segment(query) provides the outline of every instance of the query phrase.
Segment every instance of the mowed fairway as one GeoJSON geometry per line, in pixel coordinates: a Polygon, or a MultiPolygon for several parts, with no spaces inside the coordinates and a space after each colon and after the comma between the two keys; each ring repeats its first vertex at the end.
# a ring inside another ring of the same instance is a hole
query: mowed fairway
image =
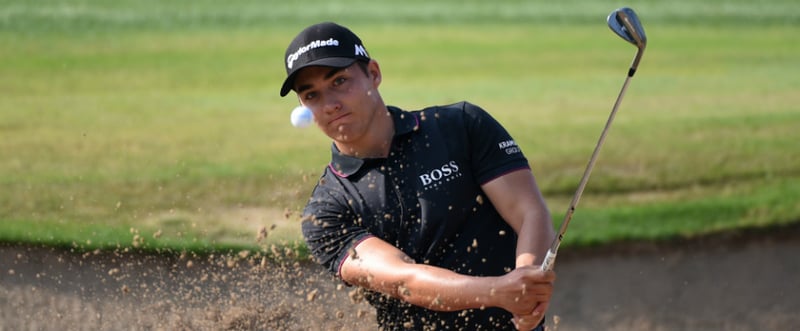
{"type": "Polygon", "coordinates": [[[565,241],[565,245],[597,244],[620,240],[670,239],[730,230],[783,225],[800,220],[800,61],[800,5],[792,1],[685,1],[633,4],[616,1],[568,1],[560,3],[415,1],[394,4],[374,1],[337,2],[321,1],[296,5],[282,1],[18,1],[0,1],[0,241],[40,243],[88,249],[126,247],[175,250],[259,247],[258,229],[267,228],[271,244],[298,241],[299,213],[329,157],[329,140],[314,129],[299,130],[289,126],[289,112],[298,103],[292,95],[281,99],[277,92],[284,76],[282,61],[285,46],[300,29],[317,21],[334,20],[354,28],[383,69],[382,93],[387,103],[408,109],[467,100],[482,106],[504,123],[528,156],[557,224],[576,186],[636,50],[607,29],[604,17],[613,9],[628,4],[638,11],[649,39],[644,58],[626,96],[565,241]]]}

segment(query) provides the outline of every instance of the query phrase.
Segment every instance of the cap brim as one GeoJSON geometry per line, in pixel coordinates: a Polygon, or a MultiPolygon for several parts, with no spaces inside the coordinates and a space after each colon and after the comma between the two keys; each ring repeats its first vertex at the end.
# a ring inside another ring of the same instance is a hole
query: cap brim
{"type": "Polygon", "coordinates": [[[280,93],[280,97],[286,96],[294,87],[294,81],[297,74],[304,68],[312,66],[321,66],[339,68],[347,67],[353,64],[358,59],[347,57],[329,57],[305,63],[305,64],[294,69],[287,77],[282,86],[280,93]]]}

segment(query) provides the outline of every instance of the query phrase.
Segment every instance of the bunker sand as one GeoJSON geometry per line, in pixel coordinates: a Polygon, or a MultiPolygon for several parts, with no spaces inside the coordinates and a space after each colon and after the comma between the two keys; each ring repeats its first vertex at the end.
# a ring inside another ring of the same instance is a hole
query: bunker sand
{"type": "MultiPolygon", "coordinates": [[[[256,255],[243,254],[230,256],[152,255],[112,252],[77,252],[48,248],[2,245],[0,249],[0,330],[376,330],[374,310],[361,300],[358,292],[334,279],[315,264],[295,262],[289,259],[268,260],[256,255]]],[[[789,330],[800,324],[800,292],[795,289],[800,270],[800,226],[794,225],[776,230],[717,235],[694,240],[656,244],[639,243],[589,249],[565,249],[558,255],[556,290],[548,315],[548,329],[553,330],[679,330],[789,330]]]]}

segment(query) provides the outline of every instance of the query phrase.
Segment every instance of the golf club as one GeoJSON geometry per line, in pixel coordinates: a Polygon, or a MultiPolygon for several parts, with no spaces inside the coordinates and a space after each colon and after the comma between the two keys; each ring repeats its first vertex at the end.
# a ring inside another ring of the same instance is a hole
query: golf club
{"type": "Polygon", "coordinates": [[[592,170],[599,154],[600,149],[605,140],[608,131],[614,118],[631,79],[637,70],[638,66],[646,45],[646,37],[645,32],[636,14],[631,8],[624,7],[615,10],[609,14],[607,19],[608,25],[615,33],[638,48],[637,52],[629,70],[627,76],[589,161],[575,193],[567,210],[556,237],[549,248],[541,267],[545,271],[553,269],[557,252],[570,221],[588,181],[592,170]]]}

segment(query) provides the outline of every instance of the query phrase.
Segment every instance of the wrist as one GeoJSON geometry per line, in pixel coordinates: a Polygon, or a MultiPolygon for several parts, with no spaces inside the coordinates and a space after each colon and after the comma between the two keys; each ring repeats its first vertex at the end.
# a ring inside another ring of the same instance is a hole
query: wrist
{"type": "Polygon", "coordinates": [[[502,276],[498,277],[485,277],[484,280],[485,280],[480,287],[480,295],[475,296],[476,300],[476,303],[480,304],[478,308],[493,307],[502,307],[500,297],[500,292],[499,294],[501,281],[500,280],[502,276]]]}
{"type": "Polygon", "coordinates": [[[533,266],[535,262],[535,255],[531,253],[524,253],[517,255],[517,256],[515,264],[515,267],[518,268],[526,266],[533,266]]]}

